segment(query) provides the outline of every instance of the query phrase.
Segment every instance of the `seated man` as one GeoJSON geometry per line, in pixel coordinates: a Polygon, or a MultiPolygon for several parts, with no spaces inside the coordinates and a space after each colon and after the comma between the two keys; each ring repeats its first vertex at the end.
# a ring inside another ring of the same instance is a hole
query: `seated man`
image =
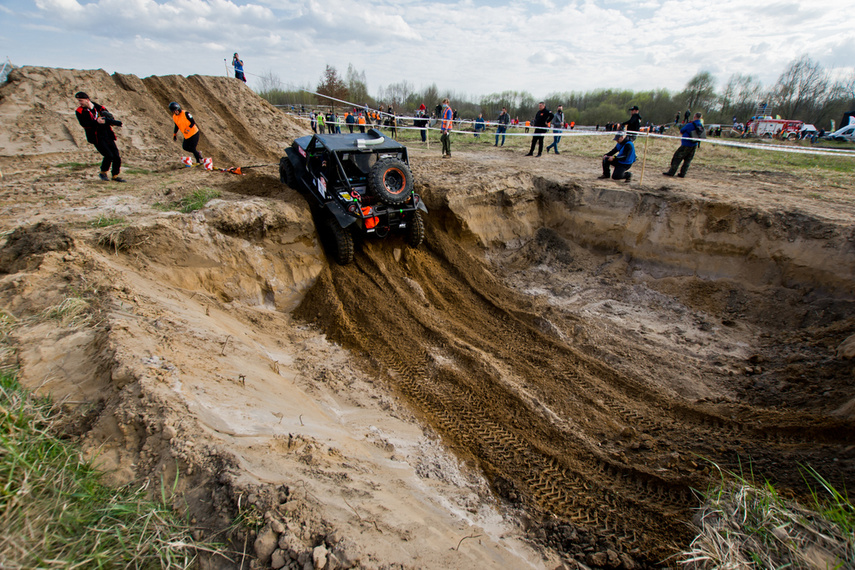
{"type": "Polygon", "coordinates": [[[611,176],[614,180],[625,180],[628,184],[631,179],[631,173],[627,171],[630,169],[636,158],[634,143],[627,136],[626,131],[620,131],[614,138],[617,144],[614,148],[603,156],[602,164],[603,168],[603,175],[598,178],[607,180],[610,176],[610,167],[614,166],[614,170],[611,176]]]}

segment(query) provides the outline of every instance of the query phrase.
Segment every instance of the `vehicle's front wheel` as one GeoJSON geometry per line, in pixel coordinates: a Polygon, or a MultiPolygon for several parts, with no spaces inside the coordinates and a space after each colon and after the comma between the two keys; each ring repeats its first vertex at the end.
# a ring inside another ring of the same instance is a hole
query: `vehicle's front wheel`
{"type": "Polygon", "coordinates": [[[409,246],[413,248],[418,248],[423,243],[425,236],[425,229],[423,220],[420,212],[416,211],[407,229],[406,241],[409,246]]]}
{"type": "Polygon", "coordinates": [[[352,234],[346,229],[341,227],[337,221],[332,217],[328,217],[325,222],[324,233],[323,239],[328,252],[339,265],[346,265],[352,262],[354,258],[354,244],[352,234]]]}
{"type": "Polygon", "coordinates": [[[411,196],[413,189],[413,177],[409,168],[403,161],[393,158],[388,158],[379,161],[372,166],[370,173],[370,185],[372,190],[381,201],[390,205],[399,205],[405,203],[411,196]]]}
{"type": "Polygon", "coordinates": [[[290,187],[295,189],[295,181],[296,179],[293,166],[289,158],[287,156],[281,158],[279,167],[280,175],[280,182],[284,183],[290,187]]]}

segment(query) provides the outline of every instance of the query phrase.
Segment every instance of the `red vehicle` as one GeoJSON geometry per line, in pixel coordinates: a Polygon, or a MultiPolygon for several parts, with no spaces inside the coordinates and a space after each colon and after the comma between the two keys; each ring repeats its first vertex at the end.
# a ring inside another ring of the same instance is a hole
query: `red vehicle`
{"type": "Polygon", "coordinates": [[[765,118],[758,118],[750,122],[749,127],[749,131],[757,137],[787,139],[793,140],[799,137],[799,132],[804,124],[803,121],[765,118]]]}

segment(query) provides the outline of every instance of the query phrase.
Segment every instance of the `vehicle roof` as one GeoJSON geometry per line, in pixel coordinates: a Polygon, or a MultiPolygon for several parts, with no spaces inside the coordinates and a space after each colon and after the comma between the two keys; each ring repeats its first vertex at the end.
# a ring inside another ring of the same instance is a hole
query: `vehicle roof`
{"type": "Polygon", "coordinates": [[[365,133],[327,134],[319,134],[301,137],[294,141],[302,148],[307,148],[313,138],[318,139],[323,145],[327,149],[334,152],[343,152],[364,151],[368,152],[383,151],[397,151],[406,147],[393,139],[385,136],[376,129],[370,129],[365,133]],[[382,139],[382,142],[367,145],[363,147],[358,147],[356,142],[360,140],[374,142],[382,139]]]}

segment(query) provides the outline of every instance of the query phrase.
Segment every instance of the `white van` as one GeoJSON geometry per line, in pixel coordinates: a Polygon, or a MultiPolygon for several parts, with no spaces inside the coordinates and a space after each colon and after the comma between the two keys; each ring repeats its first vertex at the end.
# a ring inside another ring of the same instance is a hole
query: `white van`
{"type": "Polygon", "coordinates": [[[846,142],[855,142],[855,124],[851,124],[831,133],[824,135],[822,139],[846,142]]]}

